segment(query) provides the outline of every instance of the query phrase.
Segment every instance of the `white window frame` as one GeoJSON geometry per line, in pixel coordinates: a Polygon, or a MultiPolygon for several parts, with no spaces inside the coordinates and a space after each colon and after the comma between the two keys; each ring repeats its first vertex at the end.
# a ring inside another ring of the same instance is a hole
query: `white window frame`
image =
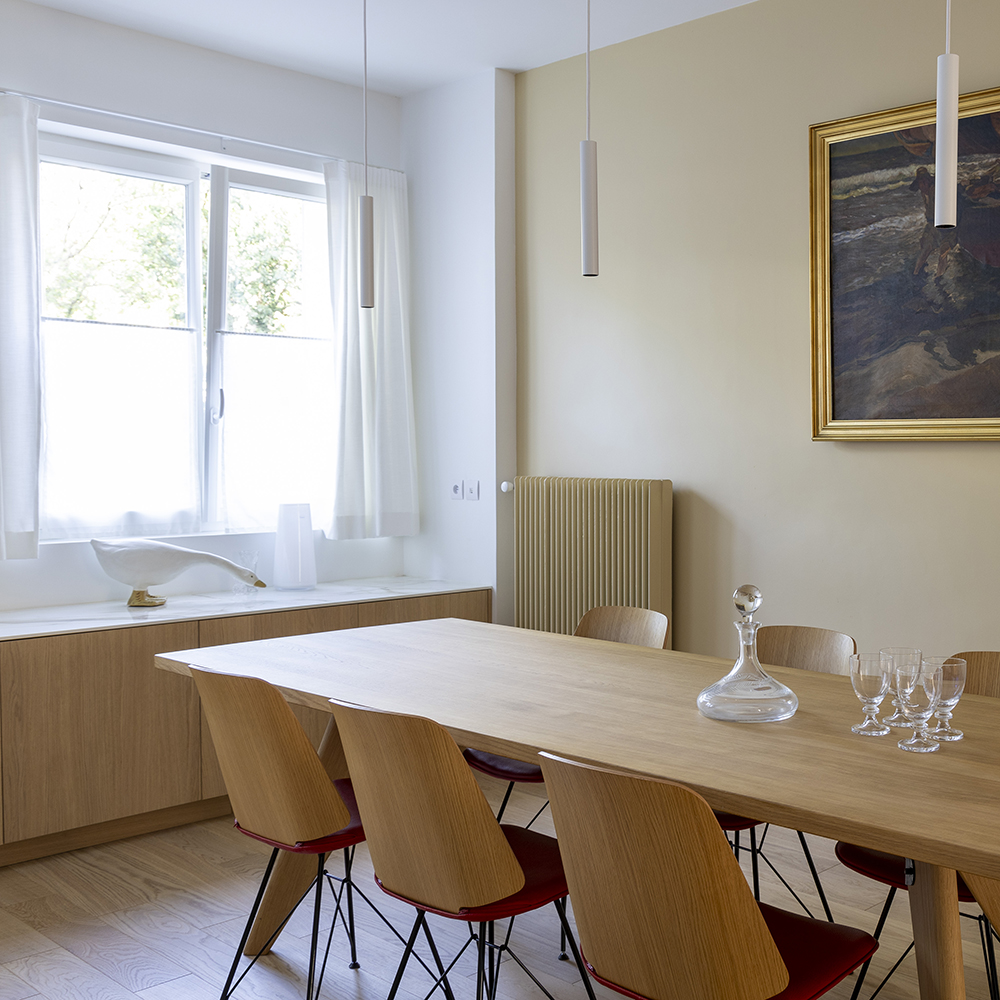
{"type": "Polygon", "coordinates": [[[204,404],[199,411],[199,446],[198,465],[201,472],[201,532],[227,531],[219,519],[219,487],[221,471],[221,425],[225,408],[222,378],[222,337],[225,329],[228,264],[228,209],[230,188],[286,195],[326,203],[325,184],[300,179],[305,172],[297,169],[298,178],[287,176],[289,169],[275,163],[276,174],[242,170],[223,164],[105,143],[60,133],[40,131],[39,154],[41,161],[98,169],[131,176],[185,184],[186,298],[188,329],[202,330],[206,349],[199,353],[197,377],[204,386],[204,404]],[[207,275],[201,274],[201,181],[209,179],[209,237],[207,275]],[[207,291],[203,327],[202,279],[207,291]]]}

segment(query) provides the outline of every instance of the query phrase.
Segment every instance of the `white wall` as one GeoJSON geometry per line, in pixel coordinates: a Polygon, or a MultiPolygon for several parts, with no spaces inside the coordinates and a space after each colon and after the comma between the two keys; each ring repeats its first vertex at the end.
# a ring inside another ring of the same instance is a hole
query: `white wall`
{"type": "Polygon", "coordinates": [[[505,71],[489,71],[402,100],[402,159],[409,181],[411,221],[413,363],[421,488],[422,534],[405,542],[406,573],[496,587],[495,620],[512,621],[513,498],[499,491],[500,482],[515,475],[515,391],[513,143],[513,76],[505,71]],[[481,499],[477,502],[451,500],[448,485],[463,479],[479,479],[481,499]]]}
{"type": "MultiPolygon", "coordinates": [[[[937,0],[759,0],[750,4],[595,52],[592,67],[593,137],[600,144],[601,276],[584,280],[579,271],[578,143],[584,130],[584,66],[578,58],[517,76],[519,470],[522,474],[671,478],[675,487],[674,646],[703,654],[735,654],[731,591],[746,581],[762,587],[764,622],[812,624],[850,632],[867,650],[889,644],[916,645],[935,653],[1000,648],[995,599],[1000,553],[1000,442],[944,443],[811,441],[808,126],[934,98],[936,57],[943,47],[944,5],[937,0]]],[[[996,39],[1000,36],[1000,8],[991,0],[969,0],[955,6],[952,43],[962,60],[962,92],[998,86],[996,39]]]]}
{"type": "MultiPolygon", "coordinates": [[[[18,0],[0,0],[0,88],[98,109],[341,158],[363,160],[362,101],[359,88],[242,59],[18,0]]],[[[376,165],[399,168],[399,98],[369,92],[369,160],[376,165]]]]}
{"type": "MultiPolygon", "coordinates": [[[[121,28],[17,0],[0,0],[0,89],[215,132],[232,137],[299,149],[325,156],[362,160],[361,89],[121,28]]],[[[124,590],[101,572],[88,542],[42,544],[40,559],[0,562],[0,610],[117,599],[124,590]]],[[[400,538],[334,543],[317,535],[317,568],[320,581],[403,573],[403,546],[400,538]]],[[[369,96],[370,162],[396,168],[400,166],[400,99],[371,92],[369,96]]],[[[242,548],[260,551],[259,574],[266,580],[273,562],[273,534],[170,537],[173,543],[212,551],[238,561],[242,548]]],[[[216,569],[191,570],[161,590],[172,594],[228,589],[232,579],[216,569]]],[[[65,120],[177,142],[174,133],[97,117],[55,112],[65,120]]],[[[230,150],[249,156],[262,156],[261,151],[228,143],[230,150]]],[[[206,138],[202,148],[214,148],[206,138]]]]}

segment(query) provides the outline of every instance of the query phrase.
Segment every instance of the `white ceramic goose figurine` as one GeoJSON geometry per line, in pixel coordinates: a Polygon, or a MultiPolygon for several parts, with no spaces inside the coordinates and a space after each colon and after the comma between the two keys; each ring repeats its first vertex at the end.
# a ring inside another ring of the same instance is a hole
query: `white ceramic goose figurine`
{"type": "Polygon", "coordinates": [[[131,607],[152,607],[164,605],[166,597],[149,595],[148,587],[169,582],[187,569],[198,564],[210,564],[226,570],[247,584],[262,588],[266,586],[253,572],[223,557],[162,542],[145,539],[125,539],[110,541],[92,539],[91,543],[102,569],[113,579],[131,586],[133,590],[127,604],[131,607]]]}

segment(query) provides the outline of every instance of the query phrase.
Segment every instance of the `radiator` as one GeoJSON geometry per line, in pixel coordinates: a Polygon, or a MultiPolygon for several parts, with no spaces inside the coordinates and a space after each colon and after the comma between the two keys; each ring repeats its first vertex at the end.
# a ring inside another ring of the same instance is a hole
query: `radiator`
{"type": "Polygon", "coordinates": [[[649,608],[671,616],[672,483],[668,480],[600,479],[521,476],[515,479],[515,624],[520,627],[569,634],[573,632],[584,613],[594,606],[615,605],[649,608]]]}

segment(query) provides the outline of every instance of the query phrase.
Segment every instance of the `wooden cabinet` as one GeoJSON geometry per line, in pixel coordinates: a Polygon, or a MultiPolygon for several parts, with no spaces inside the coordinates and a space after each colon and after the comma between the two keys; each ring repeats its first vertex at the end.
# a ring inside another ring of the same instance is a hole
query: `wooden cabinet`
{"type": "Polygon", "coordinates": [[[198,645],[198,622],[178,623],[0,642],[0,750],[2,754],[4,842],[8,843],[179,805],[201,796],[199,705],[193,682],[149,668],[156,653],[198,645]]]}
{"type": "MultiPolygon", "coordinates": [[[[457,617],[491,621],[491,590],[480,590],[344,604],[0,641],[0,770],[2,774],[0,866],[227,813],[226,791],[192,680],[153,667],[153,655],[167,651],[428,618],[457,617]]],[[[292,706],[317,746],[329,719],[326,712],[292,706]]]]}

